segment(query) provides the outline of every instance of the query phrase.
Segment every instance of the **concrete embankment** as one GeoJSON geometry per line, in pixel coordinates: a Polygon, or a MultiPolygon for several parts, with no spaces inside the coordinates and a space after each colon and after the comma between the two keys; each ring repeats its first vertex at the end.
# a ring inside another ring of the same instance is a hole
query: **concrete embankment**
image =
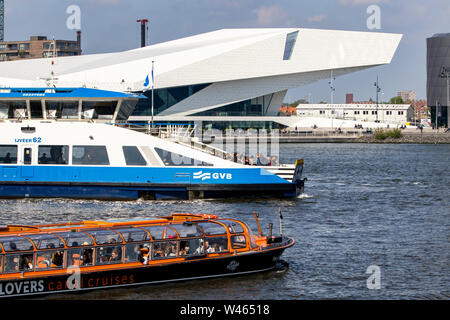
{"type": "Polygon", "coordinates": [[[425,134],[404,134],[399,138],[393,138],[389,137],[383,140],[376,139],[374,135],[370,135],[364,136],[354,140],[353,142],[366,143],[401,143],[406,144],[404,143],[413,144],[450,144],[450,132],[448,133],[439,133],[435,134],[429,133],[425,134]]]}
{"type": "MultiPolygon", "coordinates": [[[[450,144],[450,132],[445,133],[443,130],[437,133],[429,128],[421,132],[417,129],[408,129],[402,130],[402,136],[399,138],[388,137],[383,140],[376,139],[375,134],[367,133],[363,132],[362,130],[358,132],[352,131],[348,132],[344,130],[341,134],[333,133],[324,134],[324,131],[320,132],[317,130],[311,130],[307,132],[294,132],[282,133],[274,139],[280,143],[393,143],[426,144],[450,144]]],[[[243,143],[248,144],[251,140],[247,137],[236,137],[226,140],[219,137],[215,137],[214,142],[219,143],[227,141],[233,143],[243,143]]],[[[270,144],[274,142],[273,138],[268,137],[266,141],[270,144]]],[[[205,143],[210,143],[211,141],[204,140],[205,143]]]]}

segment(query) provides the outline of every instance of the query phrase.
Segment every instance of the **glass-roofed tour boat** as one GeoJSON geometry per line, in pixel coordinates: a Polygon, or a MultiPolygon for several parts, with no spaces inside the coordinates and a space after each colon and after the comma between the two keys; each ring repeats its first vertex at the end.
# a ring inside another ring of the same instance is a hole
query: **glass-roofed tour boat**
{"type": "Polygon", "coordinates": [[[0,297],[13,297],[66,292],[76,293],[88,290],[135,286],[140,285],[209,278],[252,274],[286,267],[286,263],[279,258],[285,249],[294,245],[295,239],[282,235],[272,235],[271,224],[268,237],[262,234],[257,215],[255,217],[258,227],[258,235],[254,235],[246,223],[233,219],[220,219],[215,215],[203,214],[174,213],[169,216],[163,216],[150,219],[126,221],[87,221],[40,225],[8,225],[0,228],[0,297]]]}
{"type": "Polygon", "coordinates": [[[304,181],[302,177],[303,159],[297,160],[295,165],[277,165],[267,166],[238,163],[224,151],[195,146],[194,142],[182,143],[122,127],[117,124],[126,122],[140,99],[149,99],[139,94],[116,92],[85,88],[0,88],[0,198],[51,197],[106,199],[173,199],[222,198],[238,196],[279,197],[295,197],[303,192],[304,181]]]}

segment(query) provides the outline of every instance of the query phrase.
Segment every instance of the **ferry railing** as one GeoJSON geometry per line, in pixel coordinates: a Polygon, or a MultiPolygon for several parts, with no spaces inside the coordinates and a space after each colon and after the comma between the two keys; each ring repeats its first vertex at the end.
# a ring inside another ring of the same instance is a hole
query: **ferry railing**
{"type": "MultiPolygon", "coordinates": [[[[126,128],[159,137],[191,148],[220,158],[226,160],[232,161],[244,165],[246,165],[244,159],[240,156],[234,161],[234,154],[219,148],[203,142],[197,137],[193,136],[196,128],[188,128],[181,126],[174,125],[160,126],[155,126],[152,128],[146,123],[142,124],[130,123],[125,122],[123,123],[115,123],[126,128]]],[[[259,165],[253,164],[246,164],[252,166],[261,167],[288,180],[291,180],[295,169],[295,164],[282,164],[277,162],[269,164],[268,162],[264,161],[264,163],[259,165]]],[[[234,135],[227,131],[227,136],[224,138],[246,138],[250,137],[241,133],[234,135]]],[[[221,141],[219,137],[214,137],[214,140],[221,141]]],[[[265,138],[270,139],[271,137],[265,134],[265,138]]],[[[257,139],[260,136],[256,135],[257,139]]]]}

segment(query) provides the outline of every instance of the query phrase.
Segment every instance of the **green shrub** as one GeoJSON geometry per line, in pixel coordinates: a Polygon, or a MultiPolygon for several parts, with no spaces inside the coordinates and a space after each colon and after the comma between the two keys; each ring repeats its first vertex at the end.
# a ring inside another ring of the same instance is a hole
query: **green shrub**
{"type": "Polygon", "coordinates": [[[386,133],[387,137],[397,138],[401,138],[402,137],[402,133],[401,130],[402,129],[396,128],[392,130],[390,130],[386,133]]]}
{"type": "Polygon", "coordinates": [[[374,134],[376,139],[379,140],[383,140],[387,138],[386,134],[382,128],[378,128],[374,130],[374,134]]]}
{"type": "Polygon", "coordinates": [[[402,136],[402,134],[401,129],[396,128],[394,129],[385,131],[383,128],[378,128],[374,130],[374,132],[375,138],[378,140],[383,140],[387,138],[387,137],[396,138],[401,138],[402,136]]]}

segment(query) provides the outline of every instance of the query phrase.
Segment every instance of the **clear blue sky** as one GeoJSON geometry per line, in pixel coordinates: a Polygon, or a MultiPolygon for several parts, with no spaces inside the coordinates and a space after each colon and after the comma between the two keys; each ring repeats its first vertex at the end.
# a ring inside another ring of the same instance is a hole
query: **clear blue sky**
{"type": "MultiPolygon", "coordinates": [[[[450,0],[322,0],[313,1],[305,0],[109,0],[5,0],[5,40],[26,40],[31,35],[44,35],[57,39],[76,39],[75,31],[66,28],[66,21],[70,15],[65,10],[71,5],[78,5],[81,10],[82,48],[84,54],[119,51],[140,47],[140,27],[135,19],[144,18],[150,19],[148,44],[152,44],[224,28],[267,27],[299,27],[364,31],[402,33],[403,37],[391,64],[339,77],[335,81],[334,103],[343,103],[347,92],[353,92],[356,100],[367,100],[375,97],[374,81],[378,75],[385,101],[395,95],[398,90],[414,90],[417,94],[417,98],[426,98],[426,38],[436,33],[450,33],[450,0]],[[368,6],[375,4],[380,8],[380,29],[369,30],[366,25],[370,14],[366,13],[368,6]]],[[[290,90],[286,98],[288,102],[311,95],[315,102],[331,100],[328,81],[321,81],[316,83],[290,90]]]]}

